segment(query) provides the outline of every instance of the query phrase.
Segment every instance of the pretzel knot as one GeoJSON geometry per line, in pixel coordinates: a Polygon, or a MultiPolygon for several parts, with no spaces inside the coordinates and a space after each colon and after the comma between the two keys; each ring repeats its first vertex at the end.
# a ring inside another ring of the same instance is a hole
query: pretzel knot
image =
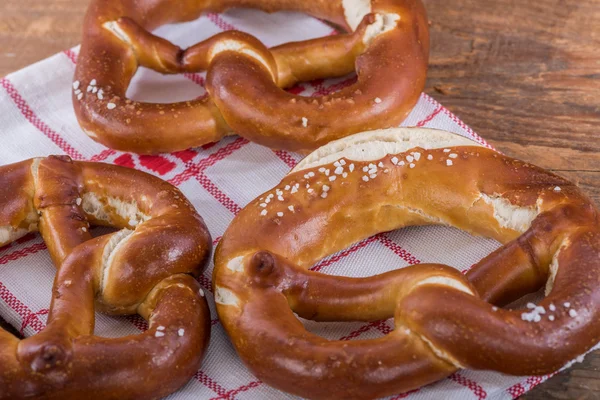
{"type": "Polygon", "coordinates": [[[428,25],[425,10],[420,0],[343,0],[321,1],[255,0],[210,2],[183,0],[174,5],[173,1],[93,0],[84,23],[85,29],[73,86],[73,101],[79,123],[90,137],[112,148],[141,153],[170,152],[213,142],[233,133],[269,147],[300,151],[312,150],[328,142],[360,131],[399,125],[417,102],[425,83],[429,46],[428,25]],[[268,49],[253,36],[235,31],[220,33],[184,50],[148,31],[165,24],[198,18],[202,12],[220,12],[235,6],[253,7],[269,12],[288,10],[303,12],[337,25],[349,33],[285,44],[268,49]],[[189,73],[207,70],[206,87],[209,96],[194,100],[165,104],[155,104],[127,99],[126,91],[139,65],[166,74],[189,73]],[[333,94],[308,98],[291,94],[283,90],[302,81],[344,76],[355,70],[358,82],[333,94]]]}
{"type": "Polygon", "coordinates": [[[551,373],[600,341],[600,217],[588,198],[572,183],[540,168],[496,153],[460,136],[441,131],[413,129],[390,129],[354,135],[331,143],[310,154],[274,188],[253,201],[236,216],[216,250],[214,280],[218,314],[240,357],[259,379],[274,387],[308,398],[375,398],[409,390],[442,378],[460,368],[487,369],[518,375],[551,373]],[[420,264],[366,278],[330,276],[307,270],[319,260],[374,234],[413,225],[446,225],[499,241],[503,245],[475,265],[465,276],[444,264],[420,264]],[[373,340],[330,341],[308,332],[294,314],[317,321],[375,321],[394,317],[395,329],[388,335],[373,340]],[[546,285],[546,299],[526,310],[500,308],[546,285]]]}
{"type": "Polygon", "coordinates": [[[100,163],[74,162],[67,157],[52,156],[44,159],[32,159],[0,168],[0,247],[30,232],[39,230],[57,267],[47,325],[40,334],[21,340],[0,329],[0,398],[96,399],[159,398],[177,390],[197,371],[208,343],[210,331],[210,315],[204,295],[195,279],[206,267],[212,246],[209,233],[202,219],[178,190],[169,184],[142,172],[100,163]],[[106,313],[117,315],[138,313],[149,322],[149,329],[140,335],[117,338],[94,337],[95,307],[106,313]],[[121,228],[116,232],[95,237],[90,234],[90,224],[121,228]]]}

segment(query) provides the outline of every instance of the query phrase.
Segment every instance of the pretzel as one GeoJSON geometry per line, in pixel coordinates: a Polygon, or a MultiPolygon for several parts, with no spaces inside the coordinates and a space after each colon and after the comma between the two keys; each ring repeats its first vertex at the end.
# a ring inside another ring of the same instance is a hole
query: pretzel
{"type": "Polygon", "coordinates": [[[65,156],[51,156],[0,167],[0,247],[29,232],[40,231],[58,271],[54,283],[47,326],[40,334],[21,340],[0,329],[0,399],[131,399],[136,398],[157,399],[173,392],[186,383],[198,369],[209,340],[210,314],[204,294],[195,279],[207,265],[212,246],[209,233],[202,219],[178,189],[148,174],[108,164],[75,162],[65,156]],[[138,313],[149,322],[149,329],[140,335],[117,338],[94,337],[94,308],[106,313],[116,315],[138,313]],[[89,231],[90,224],[121,228],[116,232],[93,238],[89,231]]]}
{"type": "Polygon", "coordinates": [[[226,135],[236,133],[250,140],[269,147],[298,151],[312,150],[332,140],[365,130],[399,125],[415,105],[425,84],[429,47],[428,25],[425,10],[420,0],[341,0],[327,1],[249,0],[208,2],[187,0],[178,1],[94,0],[89,7],[84,23],[84,33],[73,85],[73,103],[80,125],[91,138],[111,148],[139,153],[172,152],[217,141],[226,135]],[[205,12],[220,12],[237,6],[257,8],[269,12],[288,10],[303,12],[337,25],[349,33],[280,45],[269,50],[253,36],[237,31],[221,33],[184,50],[148,31],[164,24],[195,19],[205,12]],[[127,99],[126,91],[139,65],[166,74],[207,71],[206,86],[209,97],[168,104],[155,104],[127,99]],[[356,83],[336,93],[310,98],[294,95],[283,90],[301,81],[343,76],[356,70],[358,78],[356,83]]]}
{"type": "Polygon", "coordinates": [[[310,154],[273,189],[251,202],[236,216],[221,240],[215,255],[214,288],[219,317],[241,359],[258,378],[274,387],[309,399],[354,399],[375,398],[407,391],[443,378],[459,368],[486,369],[518,375],[551,373],[600,341],[600,235],[598,211],[574,184],[536,166],[501,155],[468,139],[443,131],[404,128],[366,132],[335,141],[310,154]],[[477,263],[465,276],[444,264],[420,264],[366,278],[333,277],[308,270],[315,262],[371,235],[412,225],[447,225],[499,241],[504,245],[477,263]],[[395,317],[395,329],[388,335],[373,340],[330,341],[308,332],[294,314],[314,321],[374,321],[395,317]],[[546,285],[546,299],[524,311],[499,308],[546,285]]]}

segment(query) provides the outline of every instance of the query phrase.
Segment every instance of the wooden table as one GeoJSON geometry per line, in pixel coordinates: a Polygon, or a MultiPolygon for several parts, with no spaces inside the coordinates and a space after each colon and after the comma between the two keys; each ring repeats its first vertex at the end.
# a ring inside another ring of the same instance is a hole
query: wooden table
{"type": "MultiPolygon", "coordinates": [[[[466,123],[508,155],[527,160],[574,180],[600,205],[600,0],[531,0],[424,0],[429,11],[431,23],[431,64],[426,91],[463,119],[466,123]]],[[[1,0],[0,12],[0,76],[4,75],[78,43],[82,18],[89,0],[1,0]]],[[[583,399],[600,398],[600,351],[586,357],[585,361],[556,376],[527,394],[524,399],[583,399]]]]}

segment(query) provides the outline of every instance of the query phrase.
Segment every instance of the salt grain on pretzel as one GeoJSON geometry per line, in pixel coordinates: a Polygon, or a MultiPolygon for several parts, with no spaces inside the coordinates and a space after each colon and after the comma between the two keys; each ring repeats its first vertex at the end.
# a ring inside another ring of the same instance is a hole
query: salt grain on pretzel
{"type": "Polygon", "coordinates": [[[216,141],[229,134],[236,133],[265,146],[301,151],[312,150],[332,140],[360,131],[398,125],[416,104],[425,82],[429,48],[428,24],[424,7],[420,0],[334,0],[330,1],[246,0],[228,0],[216,2],[184,1],[92,0],[84,22],[84,33],[73,84],[75,113],[84,131],[92,138],[112,148],[140,153],[171,152],[216,141]],[[220,12],[235,6],[253,7],[269,12],[284,10],[303,12],[335,24],[350,33],[285,44],[269,49],[252,36],[236,31],[221,33],[184,50],[148,32],[161,25],[198,18],[203,12],[220,12]],[[140,65],[165,74],[189,73],[207,70],[206,87],[209,97],[169,104],[156,104],[128,100],[126,93],[132,78],[140,65]],[[310,98],[294,95],[283,90],[301,81],[342,76],[357,71],[358,82],[333,94],[310,98]],[[93,88],[91,92],[77,92],[80,86],[93,88]]]}
{"type": "MultiPolygon", "coordinates": [[[[310,399],[353,399],[374,398],[404,392],[448,376],[459,368],[488,369],[516,375],[538,375],[552,373],[600,341],[600,220],[597,209],[574,184],[545,170],[497,153],[465,138],[442,131],[415,129],[394,129],[362,133],[332,142],[312,153],[284,178],[279,187],[296,182],[303,183],[305,173],[334,167],[341,160],[357,165],[344,181],[329,184],[328,197],[312,196],[304,189],[287,199],[296,212],[273,217],[283,206],[270,203],[267,217],[259,217],[258,201],[252,202],[236,216],[221,240],[215,256],[214,286],[219,317],[241,359],[260,380],[282,390],[310,399]],[[319,260],[375,234],[412,225],[447,225],[499,241],[504,245],[477,263],[465,276],[451,267],[437,264],[420,264],[366,278],[333,277],[308,270],[319,260]],[[306,331],[296,315],[318,321],[375,321],[394,317],[395,328],[390,334],[373,340],[330,341],[306,331]],[[547,298],[523,311],[499,308],[545,286],[547,298]],[[374,179],[368,179],[362,170],[381,163],[390,171],[374,179]],[[416,162],[414,169],[398,161],[418,154],[432,160],[416,162]],[[458,154],[451,167],[447,154],[458,154]]],[[[324,177],[317,175],[312,185],[324,185],[324,177]]]]}
{"type": "Polygon", "coordinates": [[[0,167],[0,247],[30,232],[40,232],[58,269],[52,293],[52,300],[46,328],[37,335],[21,340],[0,329],[0,399],[111,399],[160,398],[173,392],[186,383],[198,369],[209,340],[210,328],[210,312],[196,279],[206,266],[212,247],[210,236],[202,219],[176,188],[150,175],[130,169],[99,163],[73,162],[67,157],[48,157],[0,167]],[[119,338],[94,337],[94,309],[114,315],[139,314],[149,322],[149,328],[145,333],[119,338]],[[121,228],[116,232],[94,238],[87,228],[91,224],[121,228]]]}

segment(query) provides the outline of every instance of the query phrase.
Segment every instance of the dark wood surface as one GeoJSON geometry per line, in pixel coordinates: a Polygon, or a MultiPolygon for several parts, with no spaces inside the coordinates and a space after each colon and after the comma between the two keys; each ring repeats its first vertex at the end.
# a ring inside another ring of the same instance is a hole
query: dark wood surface
{"type": "MultiPolygon", "coordinates": [[[[600,0],[424,0],[431,20],[431,63],[426,91],[441,102],[479,133],[508,155],[524,159],[559,173],[577,182],[600,206],[600,0]]],[[[81,22],[88,0],[0,0],[0,76],[4,75],[78,43],[81,22]]],[[[554,377],[522,397],[527,400],[558,399],[600,399],[600,351],[587,356],[585,361],[554,377]]]]}

